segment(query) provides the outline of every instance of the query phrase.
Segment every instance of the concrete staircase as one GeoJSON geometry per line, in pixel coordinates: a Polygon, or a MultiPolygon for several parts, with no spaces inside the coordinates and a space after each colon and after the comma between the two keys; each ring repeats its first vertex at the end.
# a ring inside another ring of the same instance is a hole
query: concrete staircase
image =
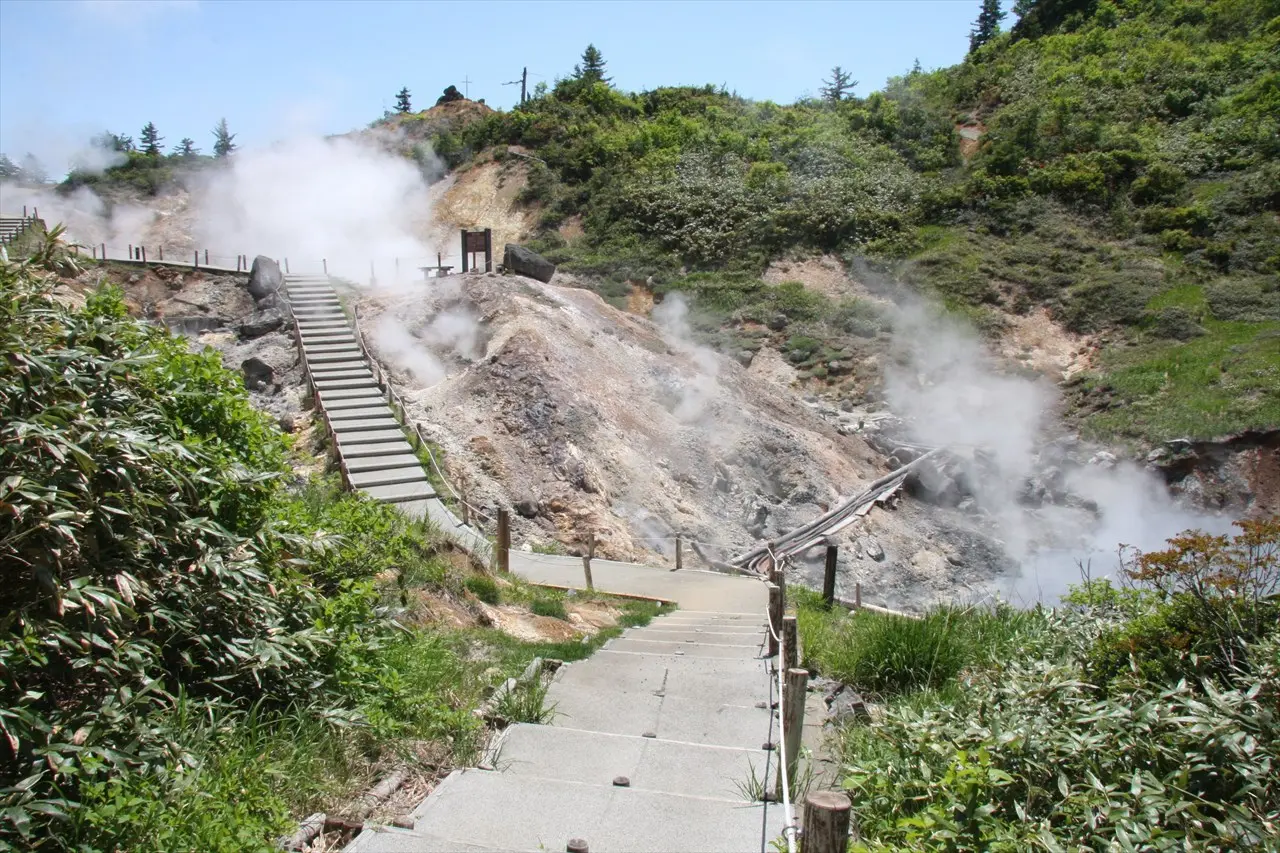
{"type": "MultiPolygon", "coordinates": [[[[762,851],[783,833],[781,805],[747,801],[750,779],[764,780],[770,725],[768,673],[762,658],[764,586],[757,581],[719,576],[704,580],[728,591],[722,598],[729,606],[761,604],[758,612],[680,610],[613,640],[589,660],[562,668],[547,697],[557,714],[550,725],[519,724],[506,729],[483,767],[452,772],[414,812],[412,829],[368,828],[347,847],[348,853],[408,853],[412,851],[565,851],[571,839],[585,840],[591,853],[615,851],[762,851]]],[[[632,570],[662,592],[671,573],[637,566],[632,570]]]]}
{"type": "Polygon", "coordinates": [[[333,440],[339,464],[346,485],[380,501],[393,504],[413,518],[428,517],[469,552],[488,559],[489,542],[477,532],[465,526],[441,502],[370,366],[330,279],[325,276],[285,276],[285,289],[297,327],[297,338],[309,382],[315,393],[316,405],[333,440]]]}
{"type": "Polygon", "coordinates": [[[11,242],[33,224],[36,220],[29,217],[0,217],[0,246],[11,242]]]}

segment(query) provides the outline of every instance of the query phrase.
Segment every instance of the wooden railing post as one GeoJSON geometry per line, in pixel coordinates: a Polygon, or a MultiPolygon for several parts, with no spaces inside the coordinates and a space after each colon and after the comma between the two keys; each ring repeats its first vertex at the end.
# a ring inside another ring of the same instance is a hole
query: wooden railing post
{"type": "Polygon", "coordinates": [[[681,537],[677,536],[675,539],[675,570],[677,571],[682,569],[682,542],[681,537]]]}
{"type": "Polygon", "coordinates": [[[840,791],[818,791],[808,794],[805,800],[803,816],[804,846],[805,853],[845,853],[849,846],[851,818],[851,799],[840,791]]]}
{"type": "Polygon", "coordinates": [[[833,606],[835,597],[837,563],[838,555],[838,547],[834,545],[829,545],[826,550],[823,590],[823,599],[825,607],[829,609],[833,606]]]}
{"type": "Polygon", "coordinates": [[[768,633],[768,657],[772,658],[778,655],[779,649],[778,635],[782,628],[782,590],[775,582],[767,584],[769,597],[768,614],[770,623],[768,633]]]}
{"type": "Polygon", "coordinates": [[[506,508],[499,508],[497,513],[498,517],[497,544],[497,556],[498,570],[504,574],[509,573],[510,569],[509,558],[510,541],[509,512],[506,508]]]}
{"type": "Polygon", "coordinates": [[[587,590],[594,590],[591,565],[591,561],[594,556],[596,545],[596,541],[595,532],[589,534],[587,553],[583,557],[583,561],[585,580],[587,590]]]}
{"type": "MultiPolygon", "coordinates": [[[[783,724],[783,760],[786,770],[786,777],[794,790],[801,744],[808,675],[807,670],[795,668],[786,670],[782,700],[783,724]]],[[[782,801],[783,764],[780,764],[777,776],[777,801],[782,801]]]]}
{"type": "Polygon", "coordinates": [[[784,615],[782,621],[782,646],[784,659],[783,664],[784,668],[788,670],[797,668],[799,664],[798,633],[798,623],[796,615],[784,615]]]}

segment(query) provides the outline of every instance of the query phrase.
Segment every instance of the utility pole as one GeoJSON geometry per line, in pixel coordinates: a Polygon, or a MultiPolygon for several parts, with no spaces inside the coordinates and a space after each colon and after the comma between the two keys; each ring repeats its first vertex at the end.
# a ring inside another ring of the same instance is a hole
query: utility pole
{"type": "Polygon", "coordinates": [[[520,104],[525,104],[527,97],[527,78],[528,74],[527,67],[522,69],[522,75],[519,81],[511,81],[503,83],[502,85],[514,85],[518,83],[521,87],[520,104]]]}

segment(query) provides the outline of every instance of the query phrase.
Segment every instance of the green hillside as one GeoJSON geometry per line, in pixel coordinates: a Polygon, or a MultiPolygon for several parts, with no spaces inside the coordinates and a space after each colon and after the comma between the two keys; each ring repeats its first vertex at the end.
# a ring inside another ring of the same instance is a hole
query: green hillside
{"type": "Polygon", "coordinates": [[[677,288],[694,293],[700,330],[729,350],[760,346],[759,320],[772,320],[774,342],[809,341],[791,360],[825,380],[827,359],[854,351],[884,323],[867,305],[834,305],[796,288],[770,287],[758,278],[770,260],[796,253],[831,252],[935,296],[995,336],[1013,316],[1043,306],[1070,331],[1102,335],[1103,352],[1074,395],[1086,432],[1098,437],[1143,440],[1211,434],[1280,423],[1280,161],[1280,4],[1274,0],[1022,0],[1020,20],[950,69],[907,72],[867,98],[812,99],[787,106],[749,101],[716,87],[666,88],[631,95],[614,89],[600,71],[579,71],[519,107],[434,139],[455,166],[494,146],[519,145],[536,158],[525,200],[542,210],[539,249],[616,301],[626,295],[629,281],[649,280],[658,293],[677,288]],[[586,235],[568,243],[556,227],[579,216],[586,235]],[[963,147],[960,130],[978,139],[963,147]]]}

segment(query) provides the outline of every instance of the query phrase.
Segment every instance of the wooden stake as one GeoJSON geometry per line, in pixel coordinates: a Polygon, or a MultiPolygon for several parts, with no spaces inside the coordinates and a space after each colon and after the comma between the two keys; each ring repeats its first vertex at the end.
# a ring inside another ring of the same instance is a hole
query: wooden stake
{"type": "Polygon", "coordinates": [[[768,583],[769,602],[768,611],[770,624],[768,634],[768,656],[772,658],[778,655],[779,649],[779,642],[774,633],[782,631],[782,616],[783,612],[781,587],[774,583],[768,583]]]}
{"type": "Polygon", "coordinates": [[[510,539],[509,518],[509,513],[507,509],[499,508],[498,514],[497,550],[498,570],[504,574],[509,573],[510,569],[509,558],[510,539]]]}
{"type": "Polygon", "coordinates": [[[594,555],[596,544],[596,538],[594,532],[589,533],[587,554],[583,555],[583,562],[586,588],[593,591],[594,589],[591,566],[591,561],[594,555]]]}
{"type": "Polygon", "coordinates": [[[793,615],[784,615],[782,621],[782,647],[784,658],[784,665],[787,670],[796,669],[799,664],[798,631],[797,617],[793,615]]]}
{"type": "Polygon", "coordinates": [[[210,265],[209,264],[209,254],[208,249],[204,249],[204,261],[206,266],[210,265]]]}
{"type": "Polygon", "coordinates": [[[854,601],[855,609],[862,609],[860,582],[855,582],[855,596],[854,601]]]}
{"type": "Polygon", "coordinates": [[[826,550],[825,567],[823,589],[823,599],[825,607],[829,609],[833,606],[835,595],[838,547],[834,545],[829,545],[826,550]]]}
{"type": "Polygon", "coordinates": [[[678,571],[682,569],[682,540],[678,535],[675,539],[675,570],[678,571]]]}
{"type": "Polygon", "coordinates": [[[851,801],[847,795],[838,791],[819,791],[808,794],[805,800],[803,816],[804,853],[844,853],[848,850],[851,820],[851,801]]]}
{"type": "Polygon", "coordinates": [[[199,267],[199,250],[194,250],[193,268],[198,269],[199,267]]]}
{"type": "Polygon", "coordinates": [[[164,260],[163,250],[163,246],[158,247],[158,252],[159,260],[162,261],[164,260]]]}
{"type": "MultiPolygon", "coordinates": [[[[793,668],[786,671],[782,699],[784,740],[783,745],[783,760],[786,766],[787,778],[794,790],[800,750],[808,676],[807,670],[793,668]]],[[[780,764],[777,777],[777,793],[778,801],[782,801],[782,765],[780,764]]]]}
{"type": "Polygon", "coordinates": [[[327,268],[327,259],[322,259],[322,261],[323,271],[326,276],[328,275],[327,268]]]}

